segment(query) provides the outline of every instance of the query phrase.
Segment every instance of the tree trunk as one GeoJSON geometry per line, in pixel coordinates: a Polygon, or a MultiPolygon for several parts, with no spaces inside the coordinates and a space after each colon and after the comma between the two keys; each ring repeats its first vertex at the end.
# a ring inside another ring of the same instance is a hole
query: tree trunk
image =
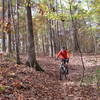
{"type": "Polygon", "coordinates": [[[27,2],[28,5],[26,6],[27,16],[27,25],[28,29],[27,27],[28,31],[28,55],[26,56],[28,56],[26,64],[31,67],[36,67],[34,68],[38,71],[44,71],[39,65],[36,60],[35,50],[34,41],[33,27],[32,21],[31,8],[29,5],[30,5],[30,0],[28,1],[27,2]]]}
{"type": "Polygon", "coordinates": [[[23,35],[22,46],[22,54],[25,54],[26,52],[26,36],[25,38],[26,35],[27,34],[23,35]]]}
{"type": "Polygon", "coordinates": [[[57,19],[56,26],[56,33],[57,45],[57,53],[61,48],[60,47],[60,43],[58,30],[59,27],[58,26],[59,23],[57,19]]]}
{"type": "MultiPolygon", "coordinates": [[[[56,32],[55,27],[52,28],[52,32],[53,38],[52,37],[53,45],[53,51],[55,55],[57,53],[57,49],[56,42],[57,44],[56,39],[57,35],[56,37],[56,32]]],[[[55,21],[52,21],[52,26],[55,25],[55,21]]]]}
{"type": "Polygon", "coordinates": [[[19,14],[18,10],[19,6],[19,2],[20,1],[16,0],[16,7],[17,13],[17,17],[16,30],[15,36],[16,46],[16,63],[18,64],[22,63],[20,62],[19,49],[19,43],[20,45],[19,40],[19,14]]]}
{"type": "Polygon", "coordinates": [[[12,53],[11,42],[11,10],[10,12],[11,8],[10,10],[11,6],[10,8],[11,1],[9,0],[8,1],[8,25],[10,26],[8,30],[8,53],[11,54],[12,53]]]}
{"type": "Polygon", "coordinates": [[[47,32],[44,36],[45,38],[45,42],[44,40],[45,44],[45,54],[48,55],[49,49],[49,42],[48,39],[49,41],[48,36],[47,32]]]}
{"type": "Polygon", "coordinates": [[[51,20],[48,21],[49,30],[49,34],[50,46],[50,56],[53,57],[54,50],[53,47],[53,40],[52,42],[53,37],[51,25],[51,20]]]}
{"type": "Polygon", "coordinates": [[[16,49],[15,51],[15,34],[12,34],[12,49],[15,54],[16,49]]]}
{"type": "Polygon", "coordinates": [[[70,1],[70,13],[72,24],[73,33],[74,41],[74,51],[78,51],[79,47],[78,47],[77,34],[78,30],[77,32],[76,24],[75,22],[76,22],[74,18],[73,17],[72,9],[72,5],[70,1]]]}
{"type": "Polygon", "coordinates": [[[42,47],[44,57],[45,55],[45,45],[44,42],[45,44],[44,39],[44,35],[42,35],[42,47]]]}
{"type": "Polygon", "coordinates": [[[35,48],[36,52],[35,51],[37,57],[39,54],[40,48],[39,47],[39,43],[38,42],[39,38],[38,34],[36,34],[34,35],[35,39],[34,42],[35,40],[35,46],[36,44],[35,48]]]}
{"type": "Polygon", "coordinates": [[[3,22],[2,35],[2,51],[5,52],[6,52],[6,43],[5,38],[4,25],[5,13],[5,4],[4,0],[2,0],[2,18],[3,22]]]}
{"type": "Polygon", "coordinates": [[[12,0],[11,1],[11,10],[12,14],[11,12],[12,16],[13,22],[15,34],[13,36],[13,42],[12,40],[13,44],[13,49],[15,49],[16,53],[16,62],[17,64],[21,64],[19,53],[19,16],[18,7],[19,3],[18,5],[18,0],[16,0],[16,4],[17,18],[17,23],[15,25],[14,17],[13,12],[14,14],[12,6],[12,0]],[[14,46],[14,44],[15,44],[15,45],[14,46]]]}

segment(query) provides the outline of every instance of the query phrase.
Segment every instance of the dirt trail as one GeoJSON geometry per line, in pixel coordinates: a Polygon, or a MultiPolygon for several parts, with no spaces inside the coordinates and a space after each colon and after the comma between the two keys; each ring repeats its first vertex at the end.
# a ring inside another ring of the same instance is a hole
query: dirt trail
{"type": "MultiPolygon", "coordinates": [[[[59,80],[59,66],[60,62],[59,61],[55,61],[54,58],[46,57],[40,57],[39,56],[38,61],[41,66],[46,72],[44,73],[38,72],[34,70],[34,69],[24,65],[18,65],[10,61],[1,61],[0,64],[0,99],[3,100],[18,100],[18,95],[21,95],[24,99],[21,100],[100,100],[98,97],[97,93],[97,89],[91,85],[83,86],[85,87],[80,87],[79,82],[79,81],[81,77],[82,69],[81,62],[79,57],[75,56],[70,59],[69,68],[69,75],[67,80],[59,80]],[[2,86],[4,86],[3,89],[5,90],[2,90],[2,86]],[[7,88],[4,88],[5,87],[7,88]]],[[[84,60],[85,61],[86,69],[86,74],[94,73],[96,69],[96,65],[94,59],[94,57],[88,56],[86,56],[84,60]]],[[[100,61],[100,57],[99,55],[97,65],[99,66],[100,64],[99,59],[100,61]]]]}
{"type": "MultiPolygon", "coordinates": [[[[38,58],[38,60],[40,64],[41,65],[42,65],[44,69],[45,69],[47,73],[51,75],[52,78],[57,79],[59,78],[59,69],[60,61],[56,61],[54,58],[48,57],[42,57],[38,58]]],[[[70,80],[75,81],[79,80],[81,78],[82,72],[82,65],[81,60],[79,56],[74,56],[76,57],[72,57],[70,58],[69,67],[69,76],[70,80]]],[[[84,63],[86,70],[85,68],[85,72],[86,74],[93,73],[95,72],[97,65],[99,68],[100,64],[100,56],[97,56],[97,63],[94,56],[85,56],[83,57],[84,61],[84,63]]]]}
{"type": "MultiPolygon", "coordinates": [[[[60,82],[60,85],[62,86],[60,86],[63,90],[64,100],[85,100],[87,99],[83,97],[83,98],[79,96],[82,95],[84,96],[85,91],[83,94],[84,89],[80,94],[77,94],[77,91],[80,90],[81,90],[79,81],[80,81],[82,74],[82,67],[81,58],[78,56],[77,56],[75,57],[70,58],[69,67],[69,73],[67,81],[66,79],[65,79],[60,82]]],[[[43,57],[39,58],[38,59],[40,63],[46,71],[47,73],[48,71],[49,76],[55,80],[59,80],[59,67],[60,61],[57,61],[52,58],[46,57],[45,58],[43,57]]],[[[85,74],[90,74],[91,72],[91,74],[95,72],[98,65],[99,68],[100,64],[100,56],[97,56],[97,57],[96,61],[94,56],[85,56],[83,57],[85,66],[86,70],[85,68],[85,74]]],[[[92,95],[90,99],[88,100],[100,100],[94,96],[96,94],[92,95]]],[[[85,89],[87,88],[86,86],[85,89]]],[[[88,89],[87,91],[89,91],[88,89]]]]}

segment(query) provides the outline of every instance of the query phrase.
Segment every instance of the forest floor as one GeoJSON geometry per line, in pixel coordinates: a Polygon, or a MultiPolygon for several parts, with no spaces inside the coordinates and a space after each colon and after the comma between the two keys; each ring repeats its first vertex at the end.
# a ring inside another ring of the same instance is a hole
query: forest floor
{"type": "MultiPolygon", "coordinates": [[[[69,74],[67,79],[59,80],[59,67],[60,61],[56,61],[54,58],[46,57],[38,57],[37,59],[42,68],[46,71],[44,72],[38,72],[31,68],[24,65],[18,65],[13,62],[14,61],[4,60],[0,59],[0,100],[100,100],[100,59],[100,55],[94,56],[90,55],[84,56],[86,55],[83,56],[85,67],[85,71],[84,84],[81,84],[80,86],[80,81],[82,77],[82,67],[81,58],[78,56],[74,56],[70,58],[69,67],[69,74]],[[98,83],[98,89],[97,86],[97,81],[98,83]]],[[[26,59],[23,59],[23,63],[24,61],[26,59]]]]}

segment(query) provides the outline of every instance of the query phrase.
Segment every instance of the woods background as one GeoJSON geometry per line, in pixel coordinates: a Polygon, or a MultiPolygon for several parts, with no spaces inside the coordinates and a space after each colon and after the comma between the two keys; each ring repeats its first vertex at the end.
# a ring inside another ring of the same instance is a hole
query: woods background
{"type": "Polygon", "coordinates": [[[0,0],[0,46],[0,50],[9,54],[14,55],[17,53],[17,60],[19,59],[21,54],[27,54],[28,50],[29,42],[30,44],[31,40],[28,40],[28,35],[29,31],[27,30],[30,24],[28,24],[27,20],[31,20],[28,16],[26,8],[29,6],[31,8],[32,20],[33,27],[32,25],[32,27],[33,33],[31,32],[33,34],[34,42],[35,47],[33,49],[35,48],[35,52],[37,56],[40,55],[48,55],[53,57],[56,53],[60,50],[61,46],[65,46],[71,53],[80,51],[84,53],[100,53],[100,16],[99,18],[100,11],[99,0],[48,0],[0,0]]]}

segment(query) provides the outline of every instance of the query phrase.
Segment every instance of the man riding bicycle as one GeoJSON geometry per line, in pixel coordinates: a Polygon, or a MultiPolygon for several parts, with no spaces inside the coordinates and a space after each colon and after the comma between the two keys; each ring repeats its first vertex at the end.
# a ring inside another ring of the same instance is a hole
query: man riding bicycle
{"type": "Polygon", "coordinates": [[[70,74],[69,73],[68,65],[69,61],[69,52],[64,48],[66,47],[62,47],[62,48],[58,53],[56,56],[56,58],[60,58],[61,59],[60,72],[60,81],[62,79],[62,75],[66,76],[64,77],[67,78],[66,75],[70,74]],[[67,66],[66,64],[67,61],[67,66]]]}
{"type": "Polygon", "coordinates": [[[62,47],[61,49],[56,56],[56,58],[60,58],[63,63],[66,64],[66,62],[69,63],[69,52],[64,48],[66,47],[62,47]]]}

